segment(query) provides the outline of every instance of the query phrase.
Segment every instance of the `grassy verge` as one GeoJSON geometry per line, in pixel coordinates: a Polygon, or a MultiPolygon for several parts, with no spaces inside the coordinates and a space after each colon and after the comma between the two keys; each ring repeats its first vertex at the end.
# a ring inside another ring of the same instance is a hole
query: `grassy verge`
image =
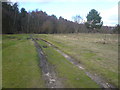
{"type": "Polygon", "coordinates": [[[81,70],[80,70],[75,66],[68,61],[59,53],[54,49],[46,44],[46,43],[42,41],[38,41],[38,42],[41,46],[43,50],[47,57],[48,62],[52,64],[55,68],[55,70],[57,74],[58,77],[62,79],[62,81],[63,85],[67,88],[98,88],[99,86],[93,81],[81,70]],[[44,48],[44,46],[47,46],[47,48],[44,48]]]}
{"type": "Polygon", "coordinates": [[[2,86],[4,88],[40,88],[44,87],[44,83],[42,79],[41,72],[39,65],[39,61],[36,50],[34,46],[34,43],[30,40],[28,35],[3,35],[3,42],[2,59],[2,63],[3,69],[2,67],[3,75],[2,73],[3,77],[2,86]]]}
{"type": "Polygon", "coordinates": [[[94,73],[96,73],[104,78],[109,82],[116,86],[118,86],[118,39],[117,35],[113,34],[44,34],[40,35],[34,35],[38,38],[42,38],[50,42],[58,47],[64,52],[68,54],[77,60],[81,63],[90,71],[94,73]],[[105,41],[105,45],[104,43],[105,41]]]}

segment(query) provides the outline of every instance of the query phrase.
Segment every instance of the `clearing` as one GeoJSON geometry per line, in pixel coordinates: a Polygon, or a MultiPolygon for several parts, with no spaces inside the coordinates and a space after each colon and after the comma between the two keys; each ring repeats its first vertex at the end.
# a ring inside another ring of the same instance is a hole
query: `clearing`
{"type": "Polygon", "coordinates": [[[5,88],[59,88],[92,88],[115,87],[113,86],[118,87],[118,39],[117,35],[113,34],[33,34],[35,35],[31,36],[28,34],[17,34],[15,35],[3,35],[2,42],[2,56],[3,76],[2,87],[5,88]]]}

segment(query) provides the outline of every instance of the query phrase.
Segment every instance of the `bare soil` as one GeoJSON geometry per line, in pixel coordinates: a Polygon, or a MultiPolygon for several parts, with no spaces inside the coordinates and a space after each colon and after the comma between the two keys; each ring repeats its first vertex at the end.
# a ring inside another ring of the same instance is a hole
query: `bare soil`
{"type": "Polygon", "coordinates": [[[42,75],[44,80],[45,80],[46,87],[49,88],[63,88],[63,86],[61,82],[60,83],[61,80],[57,77],[53,66],[51,64],[50,66],[50,62],[49,64],[44,53],[42,50],[41,46],[36,42],[36,39],[32,38],[32,37],[31,35],[32,41],[33,41],[35,46],[37,50],[40,61],[40,67],[42,71],[42,75]]]}

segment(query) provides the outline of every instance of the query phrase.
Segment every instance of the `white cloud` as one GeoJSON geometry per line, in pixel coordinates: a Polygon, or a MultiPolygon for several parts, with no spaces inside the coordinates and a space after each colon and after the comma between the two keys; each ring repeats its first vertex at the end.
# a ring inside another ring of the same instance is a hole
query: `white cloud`
{"type": "MultiPolygon", "coordinates": [[[[98,2],[98,0],[88,0],[90,1],[86,0],[11,0],[9,1],[16,2],[98,2]]],[[[106,2],[104,1],[111,2],[118,2],[120,0],[99,0],[102,2],[106,2]]]]}
{"type": "Polygon", "coordinates": [[[102,19],[104,23],[104,25],[110,25],[114,26],[115,25],[118,23],[118,5],[115,6],[107,10],[102,11],[101,13],[102,19]]]}

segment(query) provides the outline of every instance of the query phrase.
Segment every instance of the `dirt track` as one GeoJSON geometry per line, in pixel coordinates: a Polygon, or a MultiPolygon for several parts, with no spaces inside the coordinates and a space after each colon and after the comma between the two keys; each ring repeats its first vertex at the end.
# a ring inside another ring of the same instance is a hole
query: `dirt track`
{"type": "Polygon", "coordinates": [[[60,50],[58,49],[59,48],[49,42],[43,39],[39,38],[41,40],[45,42],[50,46],[52,47],[62,55],[69,61],[74,65],[78,67],[79,69],[84,71],[88,77],[89,77],[94,81],[102,88],[107,88],[111,89],[116,87],[111,84],[107,82],[101,77],[96,74],[91,73],[86,70],[84,66],[83,66],[78,62],[74,59],[72,58],[71,57],[60,50]]]}
{"type": "Polygon", "coordinates": [[[44,80],[45,80],[46,87],[49,88],[63,88],[63,86],[60,81],[61,80],[57,78],[59,77],[56,76],[55,70],[54,72],[54,67],[48,63],[44,53],[43,52],[40,45],[38,44],[34,38],[33,39],[31,35],[32,41],[33,41],[35,46],[37,50],[40,61],[40,67],[42,71],[42,75],[44,80]]]}

